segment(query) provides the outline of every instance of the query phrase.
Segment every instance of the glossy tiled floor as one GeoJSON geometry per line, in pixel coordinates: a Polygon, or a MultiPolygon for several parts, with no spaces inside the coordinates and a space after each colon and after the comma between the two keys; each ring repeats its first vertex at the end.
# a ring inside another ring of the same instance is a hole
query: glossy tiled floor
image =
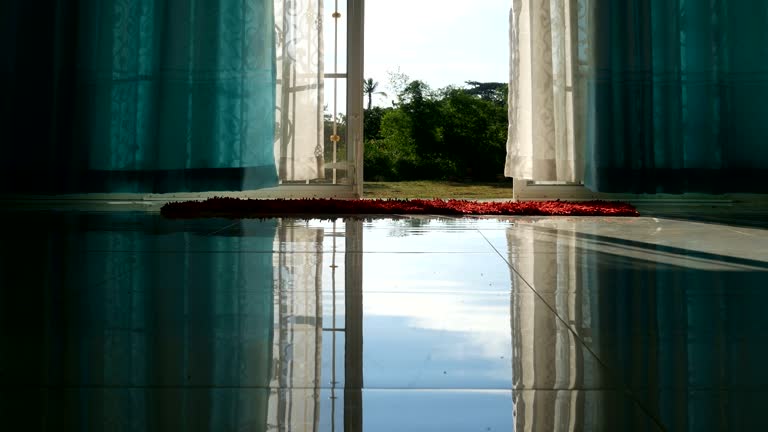
{"type": "Polygon", "coordinates": [[[387,219],[370,221],[219,220],[169,221],[149,213],[7,212],[0,214],[5,230],[0,248],[0,421],[25,427],[17,430],[404,431],[653,431],[768,430],[768,306],[768,212],[720,210],[695,212],[661,209],[640,218],[387,219]]]}

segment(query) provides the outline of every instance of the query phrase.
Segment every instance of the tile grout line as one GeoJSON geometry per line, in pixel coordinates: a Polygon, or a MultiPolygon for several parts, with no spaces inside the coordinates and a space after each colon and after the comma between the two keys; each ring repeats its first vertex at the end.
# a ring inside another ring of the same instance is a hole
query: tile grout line
{"type": "Polygon", "coordinates": [[[237,225],[239,222],[233,222],[217,230],[208,233],[203,236],[205,237],[210,237],[222,232],[232,227],[237,225]]]}
{"type": "Polygon", "coordinates": [[[528,282],[486,236],[482,231],[477,229],[480,234],[506,264],[509,268],[542,302],[553,314],[568,330],[587,352],[589,352],[606,371],[613,380],[620,385],[616,388],[623,390],[624,393],[630,397],[641,410],[645,414],[651,419],[661,431],[667,431],[663,424],[641,401],[624,381],[616,378],[613,371],[587,344],[584,340],[558,312],[544,298],[533,286],[532,284],[528,282]]]}
{"type": "MultiPolygon", "coordinates": [[[[195,384],[181,385],[127,384],[90,384],[86,385],[68,384],[39,384],[31,387],[39,389],[73,389],[132,390],[138,389],[151,390],[205,389],[257,390],[285,391],[298,390],[312,390],[328,391],[333,388],[322,386],[318,387],[302,386],[280,387],[236,385],[217,385],[195,384]]],[[[356,390],[379,392],[385,391],[400,392],[406,391],[421,392],[459,392],[492,393],[537,392],[620,392],[621,389],[610,387],[598,387],[582,389],[566,388],[535,387],[518,389],[512,388],[474,388],[452,387],[355,387],[356,390]]],[[[18,387],[12,384],[2,386],[7,389],[18,387]]]]}

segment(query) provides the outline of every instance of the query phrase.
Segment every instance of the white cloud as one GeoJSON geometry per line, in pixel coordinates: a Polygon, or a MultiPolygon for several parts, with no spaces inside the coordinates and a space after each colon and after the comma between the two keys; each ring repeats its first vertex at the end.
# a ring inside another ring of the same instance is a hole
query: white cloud
{"type": "Polygon", "coordinates": [[[467,336],[466,345],[464,351],[455,346],[457,353],[474,352],[484,357],[497,358],[501,354],[507,353],[511,348],[510,305],[509,301],[500,301],[498,296],[489,297],[469,295],[422,293],[368,293],[365,298],[364,311],[365,316],[383,316],[407,318],[410,326],[423,329],[461,333],[467,336]]]}

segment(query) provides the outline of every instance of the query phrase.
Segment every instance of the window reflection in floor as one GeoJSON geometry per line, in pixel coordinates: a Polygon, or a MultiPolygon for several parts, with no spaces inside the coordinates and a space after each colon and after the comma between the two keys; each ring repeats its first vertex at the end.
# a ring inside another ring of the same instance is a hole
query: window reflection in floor
{"type": "Polygon", "coordinates": [[[0,212],[0,221],[8,228],[2,246],[0,304],[0,376],[3,413],[12,422],[27,421],[44,430],[116,429],[299,430],[546,430],[677,430],[762,429],[759,406],[768,400],[764,367],[768,353],[761,342],[768,324],[764,309],[768,279],[768,238],[761,227],[679,218],[570,218],[311,220],[165,220],[151,213],[0,212]]]}

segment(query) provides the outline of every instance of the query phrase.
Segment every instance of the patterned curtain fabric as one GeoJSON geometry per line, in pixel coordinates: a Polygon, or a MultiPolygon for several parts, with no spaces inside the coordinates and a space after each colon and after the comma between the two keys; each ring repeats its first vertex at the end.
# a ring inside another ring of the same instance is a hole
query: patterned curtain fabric
{"type": "Polygon", "coordinates": [[[323,0],[275,0],[275,11],[277,42],[277,127],[275,138],[275,151],[280,179],[286,181],[310,180],[324,177],[324,125],[323,112],[324,102],[323,93],[324,81],[323,48],[323,0]]]}
{"type": "Polygon", "coordinates": [[[276,72],[274,4],[272,0],[233,1],[153,0],[109,1],[83,0],[51,2],[39,5],[18,1],[3,2],[0,8],[3,54],[1,89],[9,96],[3,105],[1,124],[8,148],[2,153],[3,190],[30,192],[158,192],[253,189],[277,184],[274,148],[276,72]]]}
{"type": "Polygon", "coordinates": [[[768,173],[768,104],[768,7],[762,0],[692,2],[683,0],[514,0],[511,15],[510,128],[506,176],[537,180],[582,181],[592,190],[606,192],[667,193],[698,192],[767,192],[764,179],[768,173]]]}
{"type": "MultiPolygon", "coordinates": [[[[581,344],[575,344],[569,329],[552,318],[552,311],[546,307],[539,297],[531,295],[512,295],[510,310],[512,334],[512,375],[515,388],[523,388],[532,390],[515,392],[513,398],[515,414],[515,430],[581,431],[605,429],[611,411],[602,392],[563,390],[595,387],[595,379],[590,373],[590,365],[584,363],[591,355],[581,344]]],[[[594,314],[588,288],[580,285],[582,277],[590,276],[586,268],[577,265],[580,258],[579,242],[572,231],[575,227],[573,220],[549,219],[538,224],[518,226],[506,232],[510,263],[515,270],[511,272],[511,282],[514,292],[531,292],[526,282],[544,291],[544,295],[559,316],[563,317],[576,328],[591,334],[594,314]]]]}
{"type": "Polygon", "coordinates": [[[590,219],[581,220],[549,218],[532,224],[522,224],[506,230],[513,291],[532,293],[529,282],[541,296],[513,294],[511,302],[512,363],[515,388],[531,389],[514,393],[516,430],[574,431],[617,430],[657,430],[656,426],[639,423],[641,418],[630,414],[637,406],[623,395],[630,394],[669,431],[757,430],[765,427],[765,396],[754,390],[768,382],[765,361],[768,357],[768,345],[750,342],[761,338],[768,325],[768,317],[762,311],[768,294],[759,281],[768,281],[764,262],[670,246],[659,238],[658,226],[637,224],[626,234],[603,235],[590,219]],[[572,338],[578,334],[589,349],[572,338]],[[610,380],[603,376],[603,368],[610,370],[610,380]],[[552,318],[554,311],[563,322],[552,318]]]}
{"type": "Polygon", "coordinates": [[[586,0],[513,0],[510,15],[510,48],[509,127],[505,173],[506,177],[543,181],[581,182],[583,178],[583,146],[585,135],[584,121],[586,96],[586,82],[588,43],[586,29],[586,0]]]}
{"type": "MultiPolygon", "coordinates": [[[[332,281],[323,281],[323,262],[324,254],[323,243],[324,229],[304,226],[293,220],[280,220],[273,245],[273,289],[275,293],[272,359],[272,372],[268,387],[270,391],[268,425],[287,425],[286,429],[314,431],[323,429],[316,423],[325,414],[321,409],[321,389],[327,376],[323,376],[323,348],[331,344],[330,338],[324,339],[329,333],[323,329],[323,310],[324,296],[329,294],[323,290],[324,282],[327,288],[332,281]]],[[[341,350],[329,356],[333,356],[345,351],[341,350]]]]}
{"type": "Polygon", "coordinates": [[[27,319],[36,326],[1,326],[2,369],[15,371],[4,375],[3,405],[17,408],[6,412],[19,419],[36,419],[37,428],[57,430],[112,430],[157,431],[184,430],[222,431],[267,430],[275,410],[270,408],[270,382],[279,353],[274,351],[275,295],[272,249],[277,227],[275,221],[241,221],[230,227],[238,235],[213,235],[204,227],[196,231],[146,214],[127,213],[102,215],[52,217],[41,213],[35,215],[37,229],[14,237],[25,245],[16,251],[15,268],[24,269],[24,260],[33,260],[40,266],[39,274],[17,278],[17,284],[5,285],[0,310],[4,319],[27,319]],[[125,254],[126,250],[153,251],[147,254],[125,254]],[[31,385],[40,391],[10,390],[31,385]],[[113,229],[114,225],[133,226],[133,230],[113,229]],[[261,251],[257,253],[238,253],[243,250],[261,251]]]}
{"type": "Polygon", "coordinates": [[[768,2],[762,0],[714,1],[656,0],[595,0],[593,21],[594,73],[590,80],[589,130],[586,185],[599,191],[663,192],[767,192],[765,179],[768,172],[768,68],[768,2]]]}

